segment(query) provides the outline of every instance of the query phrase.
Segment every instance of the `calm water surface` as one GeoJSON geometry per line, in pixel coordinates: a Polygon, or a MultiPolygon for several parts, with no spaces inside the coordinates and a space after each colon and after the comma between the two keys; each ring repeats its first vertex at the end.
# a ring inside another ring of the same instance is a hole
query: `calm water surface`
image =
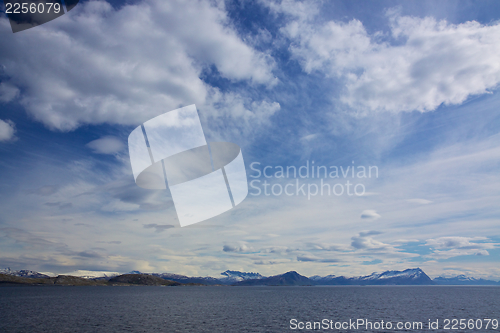
{"type": "Polygon", "coordinates": [[[500,287],[390,286],[359,287],[355,286],[315,287],[77,287],[48,287],[14,286],[0,288],[0,332],[210,332],[424,332],[499,332],[500,328],[484,330],[485,321],[481,330],[443,329],[444,319],[500,319],[500,287]],[[299,322],[330,320],[334,323],[362,319],[372,322],[389,321],[395,326],[397,322],[423,322],[424,330],[368,329],[364,326],[357,329],[323,329],[309,330],[291,329],[290,319],[295,319],[299,322]],[[439,320],[440,330],[427,329],[429,320],[434,321],[439,320]]]}

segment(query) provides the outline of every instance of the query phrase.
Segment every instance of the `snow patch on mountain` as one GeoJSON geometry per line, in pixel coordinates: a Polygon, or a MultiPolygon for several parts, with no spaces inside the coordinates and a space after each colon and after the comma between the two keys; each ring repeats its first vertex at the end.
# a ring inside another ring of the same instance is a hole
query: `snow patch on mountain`
{"type": "Polygon", "coordinates": [[[225,277],[219,279],[223,282],[226,283],[232,282],[230,283],[238,282],[246,280],[255,279],[262,279],[267,277],[263,276],[259,273],[249,272],[244,272],[227,270],[226,271],[221,273],[221,275],[225,277]]]}
{"type": "Polygon", "coordinates": [[[440,285],[499,285],[500,283],[500,282],[495,281],[491,280],[487,280],[480,278],[478,279],[473,277],[469,277],[465,275],[462,275],[464,274],[452,277],[441,277],[443,276],[438,277],[433,280],[436,283],[440,285]]]}
{"type": "Polygon", "coordinates": [[[314,281],[316,281],[325,279],[327,280],[332,279],[338,277],[335,275],[328,275],[323,277],[318,275],[315,275],[308,278],[314,281]]]}
{"type": "Polygon", "coordinates": [[[174,281],[180,279],[187,279],[190,277],[183,275],[171,273],[151,273],[152,275],[160,277],[164,279],[170,280],[174,281]]]}
{"type": "Polygon", "coordinates": [[[0,269],[0,274],[4,274],[9,275],[21,277],[32,278],[49,278],[50,276],[45,274],[34,271],[28,270],[21,270],[15,271],[10,269],[10,268],[6,268],[4,269],[0,269]]]}
{"type": "Polygon", "coordinates": [[[66,273],[60,275],[67,275],[84,278],[88,279],[103,278],[111,278],[123,274],[118,272],[102,271],[97,271],[81,270],[77,270],[72,272],[66,273]]]}
{"type": "Polygon", "coordinates": [[[417,269],[407,269],[403,271],[386,271],[382,273],[372,273],[371,275],[359,277],[356,279],[363,280],[376,280],[396,278],[417,279],[421,277],[425,273],[419,268],[415,268],[417,269]]]}

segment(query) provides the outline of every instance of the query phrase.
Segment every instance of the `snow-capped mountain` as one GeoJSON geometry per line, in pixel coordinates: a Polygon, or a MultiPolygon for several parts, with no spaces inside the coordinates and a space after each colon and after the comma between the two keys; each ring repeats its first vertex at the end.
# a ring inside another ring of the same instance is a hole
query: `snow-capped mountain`
{"type": "Polygon", "coordinates": [[[459,276],[451,277],[438,277],[433,280],[436,284],[443,285],[499,285],[500,283],[500,282],[497,282],[489,280],[481,279],[477,279],[472,277],[468,277],[464,275],[457,275],[459,276]]]}
{"type": "Polygon", "coordinates": [[[323,277],[316,276],[309,278],[314,281],[316,285],[431,285],[435,283],[419,268],[415,269],[407,269],[403,271],[387,271],[380,273],[375,273],[365,276],[346,278],[348,277],[331,275],[323,277]]]}
{"type": "Polygon", "coordinates": [[[79,277],[87,279],[94,279],[103,278],[105,279],[114,277],[119,275],[123,273],[104,271],[95,271],[81,270],[77,270],[72,272],[66,273],[60,275],[65,275],[79,277]]]}
{"type": "Polygon", "coordinates": [[[238,286],[256,286],[260,285],[271,286],[311,286],[315,284],[312,280],[306,277],[299,274],[295,271],[291,271],[286,273],[265,278],[253,279],[249,279],[234,283],[233,285],[238,286]]]}
{"type": "Polygon", "coordinates": [[[357,278],[360,280],[376,280],[393,279],[400,278],[414,280],[420,279],[424,276],[428,278],[428,276],[419,268],[414,269],[407,269],[403,271],[386,271],[382,273],[373,273],[370,275],[357,278]]]}
{"type": "Polygon", "coordinates": [[[253,279],[261,279],[265,277],[258,273],[249,272],[251,273],[235,271],[228,270],[220,274],[224,277],[219,278],[207,277],[190,277],[182,275],[170,273],[151,273],[151,275],[157,276],[162,278],[168,280],[174,281],[182,283],[191,283],[211,285],[225,284],[227,285],[246,280],[253,279]]]}
{"type": "Polygon", "coordinates": [[[144,274],[142,272],[135,270],[132,271],[127,274],[144,274]]]}
{"type": "Polygon", "coordinates": [[[381,273],[375,273],[365,276],[346,278],[348,277],[331,275],[323,277],[317,275],[309,278],[302,276],[296,272],[291,272],[267,278],[255,279],[251,279],[235,283],[235,285],[431,285],[435,283],[419,268],[415,269],[409,269],[402,271],[388,271],[381,273]]]}
{"type": "Polygon", "coordinates": [[[32,278],[49,278],[49,276],[45,274],[34,271],[28,270],[20,270],[16,271],[9,269],[11,268],[8,268],[4,269],[0,269],[0,274],[4,274],[9,275],[21,277],[32,278]]]}
{"type": "MultiPolygon", "coordinates": [[[[440,285],[500,285],[500,282],[470,277],[464,275],[460,275],[453,277],[439,277],[432,280],[419,268],[415,268],[402,271],[397,271],[393,270],[380,273],[373,273],[369,275],[356,277],[349,277],[332,275],[322,276],[316,275],[308,278],[295,272],[289,272],[284,274],[266,277],[258,273],[234,271],[228,270],[221,273],[221,278],[207,277],[191,277],[183,275],[170,273],[142,273],[138,271],[133,271],[128,273],[129,275],[134,274],[138,275],[145,274],[185,284],[220,285],[431,285],[435,284],[440,285]]],[[[96,271],[78,270],[76,271],[60,275],[84,278],[88,280],[108,280],[123,273],[107,271],[96,271]]],[[[55,275],[51,273],[41,273],[29,270],[21,270],[15,271],[8,268],[4,269],[0,269],[0,274],[26,278],[44,278],[48,279],[55,275]]]]}
{"type": "Polygon", "coordinates": [[[338,276],[333,275],[329,275],[324,277],[317,275],[315,275],[308,278],[314,281],[327,280],[331,280],[337,277],[338,276]]]}
{"type": "Polygon", "coordinates": [[[255,279],[262,279],[266,277],[264,276],[263,276],[259,273],[248,272],[244,272],[227,270],[226,271],[221,273],[221,275],[225,277],[219,279],[222,283],[229,284],[234,283],[246,280],[255,279]]]}
{"type": "Polygon", "coordinates": [[[156,276],[167,280],[178,282],[186,284],[192,283],[196,284],[215,285],[223,284],[220,280],[212,277],[190,277],[182,275],[175,274],[169,273],[151,273],[150,275],[156,276]]]}

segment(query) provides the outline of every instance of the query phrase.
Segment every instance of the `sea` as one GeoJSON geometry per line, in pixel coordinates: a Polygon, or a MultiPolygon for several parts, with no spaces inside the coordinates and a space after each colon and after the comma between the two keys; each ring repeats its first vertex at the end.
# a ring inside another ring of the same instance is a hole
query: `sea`
{"type": "Polygon", "coordinates": [[[498,332],[500,316],[500,287],[488,286],[298,286],[289,287],[257,286],[246,287],[212,286],[159,287],[153,286],[88,287],[64,286],[1,286],[0,291],[0,332],[48,332],[52,333],[69,332],[208,332],[212,333],[227,332],[233,333],[248,332],[498,332]]]}

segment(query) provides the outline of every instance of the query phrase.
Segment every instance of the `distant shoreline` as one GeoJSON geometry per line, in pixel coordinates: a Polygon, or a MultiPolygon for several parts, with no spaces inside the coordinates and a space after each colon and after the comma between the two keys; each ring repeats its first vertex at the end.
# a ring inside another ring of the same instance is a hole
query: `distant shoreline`
{"type": "Polygon", "coordinates": [[[229,270],[221,273],[222,278],[204,277],[192,277],[169,273],[145,273],[134,271],[124,274],[109,272],[99,272],[85,271],[86,275],[67,274],[55,276],[51,276],[38,272],[27,270],[13,271],[8,268],[0,271],[0,284],[45,285],[94,286],[152,285],[157,286],[183,286],[187,285],[198,286],[318,286],[361,286],[384,285],[443,285],[452,286],[457,285],[480,286],[500,286],[500,282],[482,279],[478,279],[461,275],[449,278],[439,277],[432,279],[420,268],[411,268],[400,271],[392,270],[379,273],[374,273],[365,276],[349,277],[332,275],[322,276],[318,275],[307,277],[294,271],[290,271],[282,274],[267,277],[258,273],[233,271],[229,270]]]}
{"type": "Polygon", "coordinates": [[[347,283],[338,283],[322,284],[320,280],[316,282],[295,272],[289,272],[284,274],[267,278],[259,279],[251,279],[229,284],[223,284],[183,283],[148,274],[124,274],[107,279],[103,278],[88,279],[69,275],[60,275],[56,277],[23,277],[5,274],[0,274],[0,286],[101,286],[105,287],[110,286],[168,286],[172,287],[177,286],[212,286],[216,287],[227,286],[273,287],[292,286],[304,286],[311,287],[316,286],[339,287],[347,287],[358,286],[362,287],[385,286],[433,286],[437,287],[444,286],[484,286],[499,287],[500,285],[476,284],[459,285],[455,284],[438,284],[428,278],[424,279],[406,281],[385,279],[384,284],[377,280],[369,281],[358,280],[357,282],[352,280],[347,283]]]}

